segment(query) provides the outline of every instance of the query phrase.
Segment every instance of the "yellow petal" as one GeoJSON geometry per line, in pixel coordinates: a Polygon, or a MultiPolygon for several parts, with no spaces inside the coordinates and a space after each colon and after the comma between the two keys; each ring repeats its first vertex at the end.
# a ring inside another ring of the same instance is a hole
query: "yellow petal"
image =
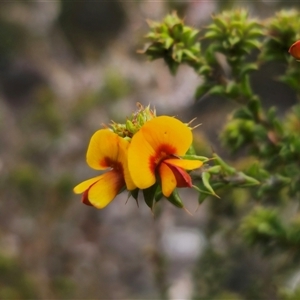
{"type": "Polygon", "coordinates": [[[136,186],[133,181],[129,172],[128,165],[128,150],[130,143],[127,141],[121,138],[120,137],[119,146],[119,150],[118,163],[119,161],[122,165],[123,169],[123,175],[125,180],[126,186],[128,190],[133,190],[137,187],[136,186]]]}
{"type": "Polygon", "coordinates": [[[176,179],[172,171],[165,163],[161,163],[159,167],[159,174],[161,179],[162,187],[162,193],[165,195],[163,196],[169,197],[175,188],[177,184],[176,179]]]}
{"type": "Polygon", "coordinates": [[[103,175],[101,175],[96,177],[95,177],[84,181],[80,183],[76,186],[75,186],[73,190],[75,194],[80,194],[84,192],[88,189],[90,188],[90,186],[97,182],[103,175]]]}
{"type": "Polygon", "coordinates": [[[112,167],[112,163],[117,161],[118,157],[119,149],[119,141],[120,137],[116,134],[107,129],[101,129],[94,133],[90,141],[88,148],[86,157],[88,165],[92,168],[98,170],[102,170],[107,168],[112,167]]]}
{"type": "Polygon", "coordinates": [[[164,161],[165,163],[173,165],[181,168],[187,170],[191,170],[199,168],[203,165],[203,162],[201,161],[194,160],[178,159],[174,158],[176,159],[165,159],[164,161]]]}
{"type": "Polygon", "coordinates": [[[93,185],[91,187],[88,193],[88,198],[91,204],[97,208],[101,209],[107,206],[115,197],[120,191],[125,184],[122,174],[121,174],[113,170],[102,175],[100,179],[93,185]]]}
{"type": "Polygon", "coordinates": [[[156,181],[155,174],[155,165],[151,162],[151,158],[156,154],[153,149],[144,138],[144,137],[141,131],[138,131],[133,137],[130,144],[128,151],[128,166],[131,177],[134,183],[138,188],[143,189],[147,188],[153,185],[156,181]]]}
{"type": "Polygon", "coordinates": [[[192,133],[190,128],[180,121],[172,117],[166,116],[161,116],[153,119],[149,121],[142,127],[138,133],[142,134],[144,138],[148,143],[155,151],[163,151],[170,155],[172,154],[181,155],[185,154],[189,148],[192,142],[192,133]]]}

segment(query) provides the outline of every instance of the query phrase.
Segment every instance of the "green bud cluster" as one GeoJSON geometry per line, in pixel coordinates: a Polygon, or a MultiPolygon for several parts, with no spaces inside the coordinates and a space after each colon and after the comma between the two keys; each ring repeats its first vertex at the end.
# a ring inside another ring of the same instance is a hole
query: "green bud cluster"
{"type": "Polygon", "coordinates": [[[201,65],[200,52],[200,44],[197,40],[197,38],[199,31],[190,27],[184,25],[184,21],[179,18],[175,12],[173,12],[164,19],[162,23],[148,21],[150,32],[145,36],[149,43],[145,46],[145,50],[140,52],[146,54],[150,60],[153,60],[163,58],[170,69],[171,73],[175,74],[179,65],[183,63],[189,64],[193,67],[201,65]]]}
{"type": "Polygon", "coordinates": [[[263,44],[261,56],[261,60],[266,61],[281,61],[285,62],[288,60],[293,60],[288,53],[289,48],[296,40],[300,39],[300,12],[295,9],[290,10],[284,10],[280,11],[273,17],[267,20],[265,26],[265,30],[266,38],[263,44]]]}
{"type": "Polygon", "coordinates": [[[262,27],[258,20],[250,19],[249,16],[248,11],[243,9],[236,10],[223,12],[219,15],[213,16],[213,23],[207,27],[207,30],[204,36],[205,39],[213,40],[212,46],[208,49],[210,56],[209,58],[213,60],[213,52],[219,52],[225,55],[230,66],[234,67],[236,62],[241,62],[245,57],[248,54],[253,50],[261,48],[261,43],[257,38],[263,35],[262,27]]]}
{"type": "Polygon", "coordinates": [[[125,124],[123,124],[117,123],[113,121],[110,125],[113,131],[114,132],[120,136],[127,139],[131,139],[134,134],[148,121],[156,117],[156,113],[155,109],[152,110],[149,105],[145,107],[138,103],[137,105],[139,109],[128,118],[127,119],[125,124]]]}
{"type": "Polygon", "coordinates": [[[300,70],[298,62],[288,53],[288,50],[294,42],[300,39],[300,12],[294,8],[289,10],[283,10],[279,12],[273,17],[267,20],[265,27],[266,35],[262,48],[260,59],[262,62],[271,61],[277,61],[288,64],[285,73],[277,79],[286,84],[299,93],[300,93],[299,76],[300,78],[300,70]]]}
{"type": "Polygon", "coordinates": [[[262,250],[267,254],[285,251],[291,254],[298,259],[300,258],[299,253],[295,253],[295,247],[298,247],[300,240],[299,231],[300,233],[300,217],[298,215],[287,223],[283,221],[278,210],[271,208],[264,208],[259,206],[252,211],[245,219],[240,229],[242,234],[249,243],[249,244],[261,246],[262,250]]]}

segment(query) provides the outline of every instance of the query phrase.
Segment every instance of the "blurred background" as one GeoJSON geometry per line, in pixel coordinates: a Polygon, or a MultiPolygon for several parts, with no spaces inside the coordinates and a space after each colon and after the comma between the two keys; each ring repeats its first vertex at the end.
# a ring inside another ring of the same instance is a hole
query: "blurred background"
{"type": "MultiPolygon", "coordinates": [[[[293,1],[129,1],[0,1],[0,281],[0,299],[164,299],[168,288],[170,299],[258,299],[257,295],[266,294],[265,299],[273,299],[274,283],[270,278],[273,268],[254,250],[247,250],[234,234],[224,236],[224,230],[237,227],[238,222],[235,207],[244,196],[243,191],[237,191],[236,202],[224,193],[221,199],[209,199],[198,208],[197,193],[181,190],[187,208],[192,215],[163,202],[158,216],[154,217],[142,200],[139,206],[123,192],[104,211],[83,205],[80,196],[73,194],[72,189],[78,183],[97,174],[86,165],[85,156],[90,137],[97,130],[112,120],[122,123],[136,108],[136,103],[155,106],[158,114],[174,115],[185,122],[197,116],[197,122],[202,124],[195,133],[195,140],[199,155],[211,155],[211,148],[234,161],[218,142],[218,134],[235,105],[218,98],[208,97],[195,104],[194,91],[201,81],[189,67],[181,66],[176,76],[172,77],[162,61],[148,62],[146,58],[136,52],[144,46],[144,36],[148,31],[146,19],[161,21],[167,13],[176,10],[186,23],[197,28],[208,25],[211,15],[238,5],[249,9],[252,16],[267,18],[283,7],[289,8],[299,4],[293,1]]],[[[253,77],[254,90],[261,95],[266,107],[276,103],[282,112],[296,101],[294,94],[283,84],[262,78],[276,76],[281,67],[271,63],[253,77]]],[[[287,284],[296,286],[300,280],[295,274],[287,284]]]]}

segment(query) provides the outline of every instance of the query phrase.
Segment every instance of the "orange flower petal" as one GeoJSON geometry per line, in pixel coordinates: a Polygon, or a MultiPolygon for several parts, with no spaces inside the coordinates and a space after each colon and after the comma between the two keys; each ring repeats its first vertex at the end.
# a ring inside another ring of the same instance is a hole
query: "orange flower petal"
{"type": "Polygon", "coordinates": [[[172,171],[175,177],[176,181],[176,187],[192,187],[192,181],[190,175],[183,169],[179,167],[169,164],[166,163],[166,164],[172,171]]]}
{"type": "Polygon", "coordinates": [[[118,163],[119,161],[122,165],[123,169],[123,174],[126,184],[127,189],[129,190],[133,190],[137,187],[136,186],[133,181],[129,172],[128,165],[128,150],[130,143],[127,141],[121,138],[120,137],[119,144],[119,148],[118,163]]]}
{"type": "Polygon", "coordinates": [[[107,206],[116,196],[120,191],[125,184],[122,174],[121,174],[116,171],[112,170],[102,175],[100,179],[96,183],[90,187],[88,194],[88,199],[91,204],[97,208],[101,209],[107,206]]]}
{"type": "Polygon", "coordinates": [[[76,186],[75,186],[73,190],[75,194],[80,194],[84,192],[90,188],[93,184],[100,180],[103,175],[99,175],[99,176],[86,180],[80,183],[76,186]]]}
{"type": "Polygon", "coordinates": [[[128,152],[128,164],[131,177],[136,186],[141,189],[147,188],[153,185],[156,181],[155,174],[155,169],[164,155],[184,155],[192,143],[192,136],[191,129],[175,118],[166,116],[161,116],[153,119],[144,124],[142,128],[133,136],[128,152]]]}
{"type": "Polygon", "coordinates": [[[112,162],[117,162],[118,158],[119,150],[119,143],[121,138],[116,134],[107,129],[101,129],[94,133],[90,141],[87,152],[87,157],[86,155],[88,165],[92,168],[97,170],[101,170],[112,167],[112,162]]]}
{"type": "Polygon", "coordinates": [[[175,188],[177,184],[175,176],[170,168],[165,163],[161,163],[159,167],[159,174],[161,179],[162,187],[162,193],[165,195],[163,196],[169,197],[175,188]]]}
{"type": "Polygon", "coordinates": [[[179,167],[186,170],[191,170],[199,168],[203,165],[203,163],[202,161],[194,160],[178,159],[174,158],[175,159],[168,159],[164,160],[165,163],[170,164],[174,166],[179,167]]]}
{"type": "Polygon", "coordinates": [[[147,188],[153,185],[156,181],[155,174],[155,170],[151,166],[150,158],[155,155],[154,149],[152,147],[145,139],[141,131],[138,131],[133,137],[130,144],[128,151],[128,165],[130,174],[132,179],[134,183],[138,188],[143,189],[147,188]]]}
{"type": "Polygon", "coordinates": [[[299,40],[297,41],[293,44],[291,46],[289,49],[289,52],[292,56],[298,60],[300,60],[300,42],[299,40]]]}
{"type": "Polygon", "coordinates": [[[166,116],[161,116],[153,119],[149,121],[142,127],[138,133],[142,134],[144,138],[148,143],[156,152],[160,150],[162,146],[171,152],[166,154],[184,155],[190,146],[192,142],[192,133],[190,128],[180,121],[172,117],[166,116]]]}

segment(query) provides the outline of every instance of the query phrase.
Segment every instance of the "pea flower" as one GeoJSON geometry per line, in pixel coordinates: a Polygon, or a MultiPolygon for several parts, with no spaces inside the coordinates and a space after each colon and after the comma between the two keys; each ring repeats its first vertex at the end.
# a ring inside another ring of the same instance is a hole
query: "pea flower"
{"type": "Polygon", "coordinates": [[[291,45],[290,49],[289,47],[289,52],[292,56],[298,60],[300,60],[300,40],[297,41],[291,45]]]}
{"type": "Polygon", "coordinates": [[[159,116],[145,123],[137,133],[133,137],[128,152],[128,165],[130,174],[133,181],[136,186],[141,189],[145,189],[154,185],[159,176],[161,182],[162,192],[165,197],[169,197],[176,187],[192,187],[191,176],[184,170],[192,170],[200,167],[203,163],[197,160],[191,160],[181,159],[180,156],[184,156],[192,143],[192,133],[189,127],[175,118],[167,116],[159,116]]]}
{"type": "Polygon", "coordinates": [[[103,174],[87,180],[79,184],[74,188],[74,191],[77,195],[83,193],[82,200],[83,204],[91,205],[99,209],[103,208],[109,204],[122,189],[126,186],[128,190],[132,190],[136,188],[131,178],[128,170],[127,155],[129,144],[130,143],[108,129],[100,129],[92,137],[89,144],[86,157],[88,166],[96,170],[104,170],[110,168],[110,170],[103,174]]]}

